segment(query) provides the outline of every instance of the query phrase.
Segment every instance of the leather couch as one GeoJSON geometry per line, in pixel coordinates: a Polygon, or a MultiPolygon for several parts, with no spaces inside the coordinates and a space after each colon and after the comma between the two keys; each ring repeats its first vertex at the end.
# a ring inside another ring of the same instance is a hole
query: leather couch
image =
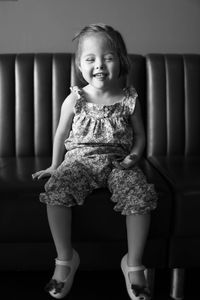
{"type": "MultiPolygon", "coordinates": [[[[31,174],[36,171],[49,166],[51,159],[53,138],[58,122],[61,104],[70,91],[70,85],[81,85],[75,73],[73,55],[62,53],[41,53],[37,54],[0,54],[0,215],[0,270],[38,270],[49,269],[52,265],[53,259],[56,255],[47,221],[45,205],[39,202],[38,197],[43,188],[45,180],[37,181],[32,181],[31,174]]],[[[193,258],[187,256],[187,262],[179,257],[178,253],[181,245],[187,246],[188,241],[199,247],[199,226],[195,225],[198,208],[199,178],[196,173],[199,160],[199,149],[198,132],[200,127],[197,115],[199,108],[198,96],[199,90],[197,83],[199,77],[196,67],[199,71],[199,56],[193,55],[187,58],[189,73],[186,74],[185,63],[182,56],[169,56],[170,64],[169,71],[166,56],[162,55],[151,55],[146,57],[139,55],[130,55],[132,63],[132,70],[128,80],[128,84],[133,84],[138,92],[141,103],[147,138],[147,148],[140,163],[149,181],[154,183],[159,196],[158,207],[152,214],[151,227],[144,255],[144,263],[149,269],[162,268],[169,268],[190,266],[193,258]],[[181,64],[181,72],[177,67],[176,57],[181,64]],[[179,83],[175,82],[177,78],[176,70],[180,76],[179,83]],[[198,63],[194,66],[190,64],[193,59],[198,63]],[[183,95],[187,101],[181,102],[183,95]],[[189,84],[191,89],[185,89],[189,84]],[[174,175],[178,181],[174,182],[174,175]],[[190,115],[194,110],[194,116],[190,115]]],[[[121,258],[126,251],[126,238],[125,217],[113,211],[109,193],[107,189],[99,189],[90,195],[83,206],[73,208],[72,238],[76,249],[80,253],[82,269],[118,269],[121,258]]],[[[194,259],[192,265],[199,263],[200,259],[194,259]]]]}
{"type": "MultiPolygon", "coordinates": [[[[171,231],[169,243],[168,262],[168,266],[174,270],[172,281],[182,283],[184,280],[184,268],[192,268],[200,266],[200,224],[199,220],[200,204],[200,115],[200,55],[169,55],[152,54],[147,56],[147,140],[147,159],[164,177],[169,184],[173,194],[171,217],[171,231]]],[[[179,288],[180,297],[183,293],[183,289],[179,288]]]]}

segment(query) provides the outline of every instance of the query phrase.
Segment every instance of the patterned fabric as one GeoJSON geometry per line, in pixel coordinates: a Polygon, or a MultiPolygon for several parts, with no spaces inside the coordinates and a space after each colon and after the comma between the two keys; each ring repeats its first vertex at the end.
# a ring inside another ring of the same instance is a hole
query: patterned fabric
{"type": "Polygon", "coordinates": [[[68,138],[65,142],[65,146],[67,151],[63,162],[49,179],[45,185],[45,193],[40,194],[40,201],[52,205],[63,205],[67,207],[83,204],[86,197],[95,189],[103,187],[107,187],[110,191],[112,195],[111,200],[115,203],[114,210],[121,212],[123,215],[136,214],[144,214],[157,207],[157,196],[153,184],[148,183],[144,174],[141,169],[137,166],[127,170],[120,170],[113,166],[112,162],[117,159],[122,159],[130,153],[134,140],[132,127],[130,125],[130,115],[133,114],[138,97],[134,87],[124,89],[124,96],[122,100],[111,105],[101,105],[93,103],[87,101],[83,91],[77,87],[72,87],[72,92],[77,94],[77,101],[75,107],[75,115],[73,120],[72,129],[68,138]]]}
{"type": "Polygon", "coordinates": [[[87,102],[84,92],[76,87],[71,90],[78,94],[79,102],[78,100],[75,106],[75,116],[73,124],[71,133],[65,144],[67,150],[71,150],[71,149],[84,146],[90,144],[98,146],[114,147],[118,146],[122,147],[128,154],[130,151],[132,146],[133,140],[133,134],[132,129],[129,125],[129,117],[134,111],[135,106],[137,97],[137,94],[134,88],[129,88],[124,89],[124,96],[122,100],[114,104],[110,105],[101,105],[89,102],[87,102]]]}

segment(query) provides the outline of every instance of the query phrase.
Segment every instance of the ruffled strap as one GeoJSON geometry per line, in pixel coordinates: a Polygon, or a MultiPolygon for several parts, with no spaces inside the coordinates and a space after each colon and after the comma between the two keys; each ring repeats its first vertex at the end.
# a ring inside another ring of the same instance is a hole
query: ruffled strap
{"type": "Polygon", "coordinates": [[[70,88],[71,92],[76,94],[78,97],[78,99],[80,99],[82,95],[82,90],[77,86],[71,86],[70,88]]]}
{"type": "Polygon", "coordinates": [[[75,107],[75,113],[77,114],[81,113],[83,106],[83,93],[82,89],[77,86],[71,86],[70,88],[71,92],[76,94],[77,95],[77,99],[74,109],[75,107]]]}
{"type": "Polygon", "coordinates": [[[124,89],[126,97],[125,106],[127,114],[128,114],[132,115],[134,112],[136,104],[137,98],[138,100],[138,95],[134,87],[132,86],[131,86],[124,89]]]}

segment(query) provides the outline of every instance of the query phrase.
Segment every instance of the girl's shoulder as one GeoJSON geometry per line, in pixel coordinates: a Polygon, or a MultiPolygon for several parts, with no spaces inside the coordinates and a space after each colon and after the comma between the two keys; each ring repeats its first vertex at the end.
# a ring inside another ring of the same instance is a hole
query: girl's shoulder
{"type": "Polygon", "coordinates": [[[71,86],[70,88],[71,92],[69,96],[68,97],[73,100],[74,106],[74,112],[76,113],[80,113],[82,109],[83,105],[83,98],[84,100],[83,94],[83,90],[77,86],[71,86]]]}
{"type": "Polygon", "coordinates": [[[124,88],[124,91],[127,98],[131,98],[136,99],[138,96],[138,94],[134,86],[130,85],[132,86],[128,86],[124,88]]]}
{"type": "Polygon", "coordinates": [[[77,97],[77,99],[80,99],[82,97],[83,93],[83,92],[82,88],[81,88],[77,86],[71,86],[70,88],[71,94],[77,97]]]}
{"type": "Polygon", "coordinates": [[[138,97],[138,94],[136,90],[133,86],[129,86],[124,88],[125,97],[125,101],[124,102],[126,111],[128,115],[132,115],[135,111],[135,109],[138,97]]]}
{"type": "Polygon", "coordinates": [[[68,111],[75,112],[75,108],[77,103],[77,100],[80,98],[78,93],[78,89],[72,88],[70,88],[71,92],[71,93],[68,94],[68,95],[64,100],[62,104],[61,109],[62,111],[66,110],[68,111]]]}

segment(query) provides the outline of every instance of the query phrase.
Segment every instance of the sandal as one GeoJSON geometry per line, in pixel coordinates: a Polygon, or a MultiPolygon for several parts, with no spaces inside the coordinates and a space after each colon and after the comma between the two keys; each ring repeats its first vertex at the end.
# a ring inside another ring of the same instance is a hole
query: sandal
{"type": "Polygon", "coordinates": [[[59,299],[64,298],[69,292],[73,283],[74,276],[77,270],[80,263],[80,259],[78,254],[74,249],[73,251],[73,255],[71,260],[69,261],[63,261],[56,259],[55,260],[55,264],[58,265],[67,266],[70,268],[70,272],[65,280],[61,282],[56,281],[58,280],[52,279],[51,279],[49,283],[46,285],[45,290],[46,291],[53,297],[59,299]]]}
{"type": "Polygon", "coordinates": [[[150,300],[151,298],[151,296],[149,288],[146,286],[141,286],[133,284],[130,282],[128,274],[129,272],[133,272],[142,270],[146,270],[144,266],[130,267],[127,265],[127,254],[122,258],[121,263],[121,268],[125,278],[126,286],[129,297],[133,300],[150,300]]]}

